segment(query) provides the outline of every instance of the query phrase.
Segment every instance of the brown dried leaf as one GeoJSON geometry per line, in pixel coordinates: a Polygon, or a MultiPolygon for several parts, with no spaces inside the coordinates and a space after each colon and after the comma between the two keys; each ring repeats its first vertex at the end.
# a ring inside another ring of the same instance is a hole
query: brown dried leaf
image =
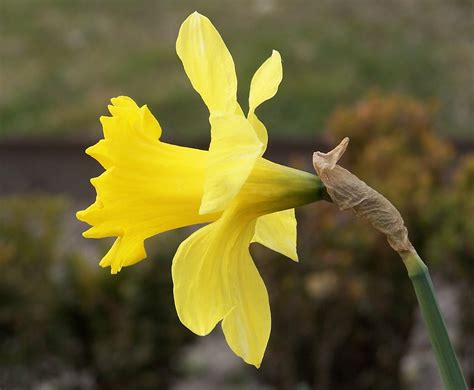
{"type": "Polygon", "coordinates": [[[313,165],[318,175],[326,187],[328,194],[336,205],[342,210],[350,209],[358,216],[366,220],[375,228],[385,234],[390,245],[394,250],[400,253],[409,251],[413,248],[408,238],[408,233],[403,220],[398,210],[394,207],[392,203],[353,174],[340,166],[337,163],[344,153],[349,142],[349,138],[345,137],[338,146],[328,153],[315,152],[313,156],[313,165]]]}

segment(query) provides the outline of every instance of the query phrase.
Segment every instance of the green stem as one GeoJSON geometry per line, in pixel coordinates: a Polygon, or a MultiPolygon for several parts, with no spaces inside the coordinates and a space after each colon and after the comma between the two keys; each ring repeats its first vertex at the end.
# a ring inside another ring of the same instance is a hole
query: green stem
{"type": "Polygon", "coordinates": [[[467,385],[449,338],[445,324],[439,308],[428,269],[415,250],[401,254],[403,260],[408,271],[408,274],[413,284],[423,318],[427,328],[429,336],[434,352],[443,386],[446,390],[467,390],[467,385]]]}

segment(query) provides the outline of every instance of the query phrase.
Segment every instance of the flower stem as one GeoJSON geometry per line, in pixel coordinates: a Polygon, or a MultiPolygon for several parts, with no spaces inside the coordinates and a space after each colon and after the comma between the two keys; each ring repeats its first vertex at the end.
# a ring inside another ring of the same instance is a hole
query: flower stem
{"type": "Polygon", "coordinates": [[[467,390],[467,385],[449,338],[436,298],[428,269],[416,252],[408,237],[408,232],[400,213],[391,202],[352,173],[337,164],[347,147],[349,140],[347,136],[338,146],[328,153],[316,152],[313,156],[313,165],[333,202],[342,210],[350,209],[359,217],[367,221],[386,236],[389,244],[402,257],[413,285],[438,365],[438,369],[445,389],[450,390],[467,390]]]}
{"type": "Polygon", "coordinates": [[[444,388],[448,390],[467,390],[467,385],[462,373],[460,366],[447,332],[446,326],[440,311],[428,269],[414,249],[412,251],[401,253],[401,256],[407,269],[415,291],[421,311],[435,355],[440,375],[444,388]]]}

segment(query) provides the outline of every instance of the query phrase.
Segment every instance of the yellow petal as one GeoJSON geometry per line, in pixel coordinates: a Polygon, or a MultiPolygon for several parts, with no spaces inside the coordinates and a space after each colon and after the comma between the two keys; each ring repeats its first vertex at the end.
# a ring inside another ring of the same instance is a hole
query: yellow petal
{"type": "Polygon", "coordinates": [[[267,130],[265,126],[259,119],[253,111],[251,111],[248,115],[248,120],[254,129],[255,132],[258,138],[262,144],[264,149],[263,152],[266,149],[268,141],[268,134],[267,130]]]}
{"type": "Polygon", "coordinates": [[[216,111],[234,113],[236,103],[237,81],[233,59],[221,37],[208,18],[194,11],[183,23],[180,29],[176,45],[177,53],[183,64],[186,73],[194,88],[202,97],[210,112],[216,111]]]}
{"type": "Polygon", "coordinates": [[[257,137],[252,127],[245,117],[233,114],[216,115],[212,114],[210,118],[211,128],[211,141],[206,168],[206,174],[204,192],[200,210],[202,214],[222,211],[237,194],[251,172],[256,161],[263,151],[263,146],[257,137]]]}
{"type": "Polygon", "coordinates": [[[268,294],[264,283],[250,255],[248,253],[240,261],[235,271],[235,293],[239,302],[229,314],[223,319],[222,328],[227,342],[236,355],[240,356],[245,362],[259,368],[264,355],[269,338],[271,329],[271,318],[268,294]]]}
{"type": "Polygon", "coordinates": [[[249,100],[249,110],[252,111],[256,109],[260,104],[272,98],[276,94],[283,75],[282,70],[281,57],[278,51],[273,50],[272,54],[260,67],[255,73],[251,81],[249,100]]]}
{"type": "Polygon", "coordinates": [[[254,232],[255,222],[240,218],[239,213],[227,210],[219,220],[199,230],[181,244],[173,260],[172,273],[174,285],[174,297],[178,315],[183,324],[198,335],[207,335],[222,318],[222,327],[227,341],[232,350],[246,362],[259,367],[269,338],[271,323],[268,296],[265,286],[250,256],[248,247],[254,232]]]}
{"type": "Polygon", "coordinates": [[[253,76],[251,83],[249,97],[249,111],[248,118],[254,127],[261,142],[266,146],[268,137],[265,127],[259,120],[255,114],[255,110],[260,104],[273,97],[276,93],[281,82],[283,73],[282,72],[281,56],[278,51],[273,50],[272,54],[260,67],[253,76]]]}
{"type": "Polygon", "coordinates": [[[228,261],[224,261],[227,252],[223,241],[220,243],[215,240],[215,225],[211,224],[202,228],[181,243],[173,259],[172,272],[174,287],[174,298],[178,316],[183,324],[196,334],[203,336],[211,332],[215,326],[235,305],[226,286],[225,276],[229,271],[228,261]]]}
{"type": "MultiPolygon", "coordinates": [[[[217,215],[201,216],[198,212],[203,193],[205,168],[207,153],[204,151],[176,146],[160,142],[156,137],[159,127],[158,123],[147,109],[129,106],[114,106],[112,110],[114,116],[101,118],[106,138],[87,150],[88,154],[99,160],[106,170],[102,175],[91,180],[97,192],[96,202],[86,209],[77,213],[77,218],[93,226],[83,236],[94,238],[114,236],[118,237],[114,245],[101,262],[101,266],[110,266],[113,273],[117,272],[124,266],[132,265],[146,256],[143,241],[147,238],[164,231],[183,226],[215,220],[217,215]]],[[[127,98],[119,103],[129,103],[127,98]]]]}
{"type": "Polygon", "coordinates": [[[258,218],[254,237],[252,242],[258,242],[273,250],[286,256],[295,261],[298,261],[298,257],[296,248],[297,238],[297,223],[294,209],[287,210],[265,215],[258,218]]]}

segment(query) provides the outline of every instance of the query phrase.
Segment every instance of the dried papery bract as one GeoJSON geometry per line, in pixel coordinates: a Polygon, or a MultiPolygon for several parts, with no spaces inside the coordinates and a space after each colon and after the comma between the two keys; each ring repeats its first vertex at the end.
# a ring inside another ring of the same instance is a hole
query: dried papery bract
{"type": "Polygon", "coordinates": [[[337,163],[344,153],[349,142],[349,138],[345,137],[338,146],[328,153],[315,152],[313,156],[313,164],[317,173],[326,187],[328,193],[334,203],[342,210],[352,210],[358,216],[366,220],[375,228],[385,234],[390,245],[393,249],[399,253],[408,252],[413,248],[408,238],[408,233],[401,215],[391,202],[353,174],[340,166],[337,163]]]}

